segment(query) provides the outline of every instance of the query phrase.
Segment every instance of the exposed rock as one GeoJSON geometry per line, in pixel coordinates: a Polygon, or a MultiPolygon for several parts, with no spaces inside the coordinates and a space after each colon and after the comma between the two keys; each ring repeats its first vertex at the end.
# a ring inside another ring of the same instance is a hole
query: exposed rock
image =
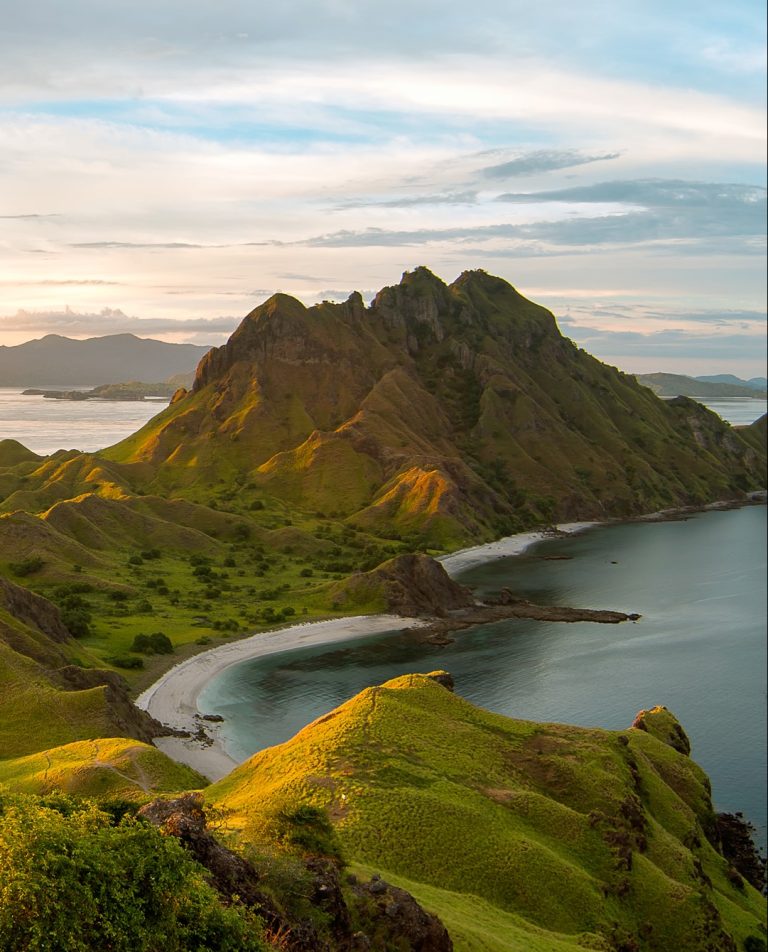
{"type": "Polygon", "coordinates": [[[322,912],[326,926],[322,935],[312,922],[293,920],[280,910],[263,889],[262,876],[253,864],[218,841],[208,828],[202,794],[190,793],[174,799],[157,799],[141,808],[138,815],[161,830],[166,835],[176,837],[193,858],[208,871],[211,883],[225,902],[239,902],[254,910],[264,921],[272,934],[280,937],[280,948],[290,952],[351,952],[357,950],[411,949],[415,952],[451,952],[453,946],[445,928],[436,917],[426,912],[411,895],[374,877],[370,883],[362,883],[355,877],[347,877],[347,894],[342,886],[338,864],[326,857],[311,856],[304,862],[313,882],[310,902],[322,912]],[[364,922],[366,931],[353,930],[350,902],[354,908],[355,920],[364,922]]]}
{"type": "Polygon", "coordinates": [[[373,945],[358,944],[355,948],[401,948],[419,952],[453,952],[453,943],[445,927],[437,917],[425,911],[408,892],[375,877],[369,883],[359,883],[350,887],[360,903],[361,910],[366,917],[375,919],[377,943],[373,945]]]}
{"type": "Polygon", "coordinates": [[[689,755],[691,751],[690,740],[677,719],[665,706],[657,706],[651,709],[638,712],[632,725],[633,728],[645,731],[667,744],[682,754],[689,755]]]}
{"type": "Polygon", "coordinates": [[[389,610],[404,616],[444,615],[448,612],[474,606],[474,600],[469,589],[453,581],[440,563],[422,553],[398,556],[366,574],[374,581],[382,585],[389,610]]]}
{"type": "Polygon", "coordinates": [[[454,677],[448,672],[443,670],[438,670],[428,673],[426,676],[453,693],[455,687],[454,677]]]}
{"type": "Polygon", "coordinates": [[[183,732],[177,731],[161,723],[146,712],[136,707],[130,698],[128,684],[118,673],[99,669],[86,669],[73,665],[69,665],[44,672],[50,681],[58,687],[71,691],[88,690],[95,687],[106,686],[105,694],[111,722],[114,726],[117,734],[150,743],[154,737],[169,736],[186,736],[183,732]]]}
{"type": "Polygon", "coordinates": [[[259,888],[260,876],[256,869],[246,859],[223,846],[208,829],[202,794],[190,793],[174,799],[157,799],[141,807],[138,815],[161,830],[164,834],[176,837],[195,860],[209,871],[212,883],[224,899],[231,901],[236,895],[245,905],[271,910],[271,904],[259,888]]]}
{"type": "Polygon", "coordinates": [[[5,579],[0,578],[0,606],[24,624],[37,629],[55,642],[64,643],[71,640],[72,636],[62,621],[59,609],[49,600],[5,579]]]}
{"type": "MultiPolygon", "coordinates": [[[[722,855],[731,863],[736,875],[745,879],[760,892],[766,893],[766,857],[760,853],[753,839],[755,829],[744,817],[742,813],[738,812],[734,814],[722,813],[717,814],[717,827],[720,837],[722,855]]],[[[732,878],[737,886],[738,879],[732,878]]]]}
{"type": "Polygon", "coordinates": [[[417,629],[419,635],[431,644],[442,646],[452,643],[452,639],[446,636],[450,632],[459,631],[478,625],[513,618],[522,618],[546,621],[565,622],[589,622],[605,624],[618,624],[628,620],[638,620],[641,616],[635,613],[629,614],[620,611],[538,605],[513,594],[506,589],[497,598],[486,603],[473,603],[472,607],[456,610],[449,615],[435,618],[428,624],[417,629]]]}

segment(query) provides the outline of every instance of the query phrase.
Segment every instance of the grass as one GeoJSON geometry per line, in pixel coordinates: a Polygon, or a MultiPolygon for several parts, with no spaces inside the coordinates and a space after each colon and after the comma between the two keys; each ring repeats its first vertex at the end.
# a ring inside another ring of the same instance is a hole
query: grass
{"type": "Polygon", "coordinates": [[[612,732],[511,720],[475,708],[425,677],[414,674],[368,690],[312,724],[286,744],[262,752],[206,791],[209,801],[225,813],[230,828],[242,843],[271,836],[275,805],[308,802],[329,810],[348,859],[409,881],[417,895],[430,898],[436,910],[453,918],[466,949],[514,948],[522,930],[543,948],[577,947],[585,934],[616,944],[625,936],[649,935],[643,949],[703,949],[726,933],[755,934],[764,915],[762,899],[748,886],[741,889],[729,881],[726,861],[709,845],[705,834],[712,817],[705,776],[691,760],[643,730],[612,732]],[[494,942],[469,925],[474,903],[483,913],[494,942]],[[466,895],[468,905],[453,908],[452,894],[466,895]]]}
{"type": "Polygon", "coordinates": [[[192,770],[174,762],[150,745],[124,738],[96,738],[91,740],[75,742],[22,757],[0,760],[0,789],[4,784],[15,792],[43,795],[58,791],[73,796],[99,799],[121,799],[145,801],[155,794],[205,786],[206,781],[192,770]]]}

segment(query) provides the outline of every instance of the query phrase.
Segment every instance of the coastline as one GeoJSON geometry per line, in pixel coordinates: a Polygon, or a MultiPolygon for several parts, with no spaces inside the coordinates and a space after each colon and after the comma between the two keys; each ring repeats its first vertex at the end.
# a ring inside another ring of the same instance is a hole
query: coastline
{"type": "MultiPolygon", "coordinates": [[[[427,624],[426,620],[395,615],[366,615],[303,623],[261,633],[215,647],[187,658],[168,670],[136,698],[135,705],[165,725],[192,735],[188,737],[166,736],[154,738],[154,745],[172,759],[191,767],[210,780],[216,781],[240,764],[226,752],[217,722],[206,721],[196,702],[210,680],[228,668],[242,662],[304,647],[327,645],[399,629],[411,628],[427,624]]],[[[563,535],[571,535],[606,524],[601,522],[578,522],[559,525],[549,530],[525,532],[451,553],[438,559],[449,575],[454,575],[471,566],[523,553],[536,543],[563,535]]]]}
{"type": "Polygon", "coordinates": [[[387,631],[414,627],[423,624],[423,619],[407,618],[395,615],[373,615],[346,617],[295,625],[285,628],[258,633],[238,641],[221,645],[186,659],[167,671],[135,700],[135,705],[174,730],[189,732],[189,737],[170,736],[156,737],[152,743],[173,760],[191,767],[214,782],[227,774],[239,763],[226,752],[216,722],[206,721],[197,704],[201,692],[211,679],[232,666],[242,662],[304,647],[327,645],[363,637],[374,636],[387,631]]]}

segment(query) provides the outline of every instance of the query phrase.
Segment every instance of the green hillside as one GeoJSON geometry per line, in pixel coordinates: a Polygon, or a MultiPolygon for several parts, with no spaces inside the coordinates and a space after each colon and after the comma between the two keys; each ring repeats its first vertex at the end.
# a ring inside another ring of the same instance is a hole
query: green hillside
{"type": "Polygon", "coordinates": [[[706,776],[687,755],[669,745],[685,736],[665,708],[646,712],[633,729],[617,732],[512,720],[472,707],[429,676],[411,675],[369,689],[303,730],[291,741],[258,754],[206,791],[206,799],[225,815],[227,827],[239,842],[256,846],[275,835],[279,814],[301,802],[323,807],[332,818],[346,856],[357,865],[403,884],[448,924],[457,950],[567,949],[706,950],[742,948],[746,938],[763,934],[764,901],[718,853],[718,835],[706,776]]]}

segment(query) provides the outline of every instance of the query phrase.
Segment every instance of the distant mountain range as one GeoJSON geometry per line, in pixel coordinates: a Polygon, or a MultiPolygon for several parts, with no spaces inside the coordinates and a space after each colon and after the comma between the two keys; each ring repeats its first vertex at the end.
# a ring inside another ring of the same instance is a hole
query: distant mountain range
{"type": "Polygon", "coordinates": [[[765,378],[754,378],[748,382],[729,374],[710,377],[700,377],[694,378],[683,375],[664,373],[634,375],[638,382],[652,390],[659,396],[665,397],[686,396],[694,398],[715,400],[719,398],[725,399],[737,397],[757,398],[766,396],[765,378]]]}
{"type": "Polygon", "coordinates": [[[733,385],[747,387],[755,390],[764,391],[768,388],[768,378],[764,377],[755,377],[745,380],[732,374],[716,374],[718,375],[700,376],[694,378],[700,381],[733,385]]]}
{"type": "Polygon", "coordinates": [[[75,387],[94,386],[127,380],[148,383],[164,380],[176,374],[184,374],[194,371],[200,360],[210,348],[206,346],[169,343],[156,340],[139,338],[131,334],[117,334],[83,340],[76,340],[58,335],[50,335],[15,346],[0,346],[0,386],[50,387],[63,386],[75,387]]]}

